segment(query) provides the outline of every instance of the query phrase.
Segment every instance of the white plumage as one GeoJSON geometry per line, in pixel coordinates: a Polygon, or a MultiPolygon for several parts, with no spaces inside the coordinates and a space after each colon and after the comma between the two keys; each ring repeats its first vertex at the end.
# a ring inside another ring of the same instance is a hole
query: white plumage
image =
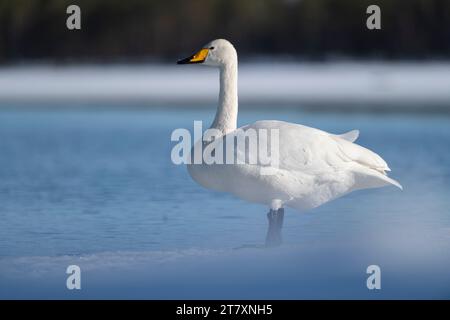
{"type": "MultiPolygon", "coordinates": [[[[263,129],[268,130],[277,129],[279,133],[279,164],[269,176],[261,174],[261,164],[192,164],[187,167],[193,179],[206,188],[231,193],[238,197],[248,201],[266,204],[273,210],[288,206],[301,211],[313,208],[355,190],[393,185],[402,188],[398,182],[388,177],[386,172],[390,170],[387,164],[378,154],[354,143],[360,132],[355,130],[339,135],[331,134],[321,130],[297,124],[272,120],[264,120],[239,128],[245,131],[251,129],[256,130],[263,129]]],[[[220,69],[220,85],[219,104],[215,119],[211,127],[222,132],[225,139],[236,130],[238,105],[237,88],[237,55],[235,49],[228,41],[220,39],[211,42],[195,55],[179,63],[202,63],[206,65],[215,66],[220,69]]],[[[236,153],[250,153],[248,148],[235,150],[236,153]]],[[[259,143],[265,143],[264,136],[258,135],[259,143]]]]}

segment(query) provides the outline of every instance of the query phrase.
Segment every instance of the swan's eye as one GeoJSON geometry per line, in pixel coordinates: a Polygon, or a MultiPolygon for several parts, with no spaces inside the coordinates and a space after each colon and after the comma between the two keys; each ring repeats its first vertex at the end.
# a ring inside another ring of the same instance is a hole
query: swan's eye
{"type": "Polygon", "coordinates": [[[208,49],[213,50],[214,50],[215,47],[213,46],[208,49]]]}

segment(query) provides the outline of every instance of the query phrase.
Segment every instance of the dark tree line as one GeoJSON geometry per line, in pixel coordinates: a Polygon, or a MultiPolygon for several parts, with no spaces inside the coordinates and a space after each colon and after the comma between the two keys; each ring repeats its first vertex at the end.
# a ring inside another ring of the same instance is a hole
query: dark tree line
{"type": "Polygon", "coordinates": [[[336,56],[349,56],[359,58],[413,59],[450,57],[450,0],[444,0],[209,0],[0,0],[0,63],[8,63],[29,60],[72,61],[111,61],[152,59],[166,61],[173,60],[181,53],[189,52],[209,40],[220,37],[229,39],[237,46],[242,57],[260,55],[276,55],[307,59],[321,59],[336,56]],[[71,4],[78,4],[82,11],[82,31],[69,31],[66,27],[66,7],[71,4]],[[380,5],[382,12],[382,30],[371,31],[366,28],[366,7],[371,4],[380,5]]]}

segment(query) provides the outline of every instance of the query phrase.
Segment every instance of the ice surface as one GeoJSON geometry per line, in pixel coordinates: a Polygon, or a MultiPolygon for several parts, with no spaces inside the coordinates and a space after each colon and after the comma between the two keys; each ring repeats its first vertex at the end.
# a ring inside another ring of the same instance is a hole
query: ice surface
{"type": "MultiPolygon", "coordinates": [[[[450,64],[437,62],[419,63],[383,63],[379,62],[365,63],[346,62],[338,63],[284,63],[276,64],[268,63],[242,63],[239,72],[240,103],[246,104],[279,105],[301,103],[330,104],[363,104],[358,107],[363,109],[365,104],[391,103],[397,106],[425,108],[434,105],[448,104],[450,98],[450,64]]],[[[106,101],[110,102],[127,101],[174,104],[187,106],[211,104],[217,102],[218,86],[217,70],[201,66],[150,65],[94,66],[49,66],[3,67],[0,71],[0,101],[13,102],[61,101],[65,102],[82,101],[106,101]]]]}

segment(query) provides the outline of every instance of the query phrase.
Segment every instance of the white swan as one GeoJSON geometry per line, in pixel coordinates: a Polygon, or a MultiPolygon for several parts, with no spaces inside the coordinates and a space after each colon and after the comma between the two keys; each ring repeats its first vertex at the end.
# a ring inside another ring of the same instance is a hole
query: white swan
{"type": "MultiPolygon", "coordinates": [[[[194,55],[179,61],[178,64],[190,64],[197,63],[220,68],[220,84],[219,105],[211,128],[219,130],[225,139],[238,130],[246,131],[250,129],[257,131],[261,129],[272,130],[277,128],[279,135],[279,162],[270,175],[260,173],[262,166],[259,162],[255,164],[194,164],[188,165],[189,172],[193,179],[204,187],[233,194],[242,199],[270,206],[269,219],[269,229],[266,240],[266,245],[277,245],[281,243],[281,230],[285,205],[301,211],[313,208],[355,190],[393,185],[403,189],[400,184],[387,176],[386,171],[390,171],[389,167],[379,155],[354,143],[360,133],[356,130],[340,135],[331,134],[321,130],[297,124],[273,120],[263,120],[237,129],[238,102],[237,81],[238,62],[236,50],[228,40],[218,39],[209,43],[194,55]]],[[[237,150],[236,153],[249,153],[247,146],[244,150],[237,150]]],[[[258,135],[259,142],[266,142],[262,137],[258,135]]]]}

